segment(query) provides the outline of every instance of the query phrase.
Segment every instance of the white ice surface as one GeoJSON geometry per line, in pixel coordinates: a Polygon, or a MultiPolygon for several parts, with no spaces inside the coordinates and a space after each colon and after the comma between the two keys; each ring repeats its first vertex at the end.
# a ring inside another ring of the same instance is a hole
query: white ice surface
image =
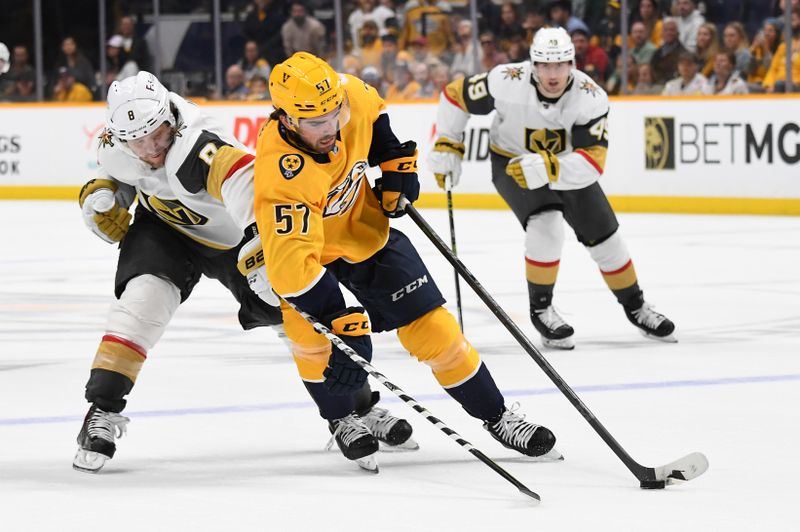
{"type": "MultiPolygon", "coordinates": [[[[3,202],[0,211],[0,531],[132,530],[505,531],[515,530],[772,531],[799,530],[800,420],[800,218],[703,216],[619,215],[647,299],[677,323],[678,345],[647,341],[626,321],[585,250],[571,236],[565,245],[555,303],[576,330],[576,350],[543,353],[621,444],[639,463],[657,467],[695,450],[707,454],[711,469],[696,481],[658,491],[643,491],[630,473],[463,282],[462,289],[466,334],[480,351],[510,403],[519,400],[530,418],[554,430],[564,463],[531,464],[498,445],[438,387],[426,368],[407,357],[393,333],[375,338],[375,366],[543,498],[535,508],[511,486],[375,383],[388,407],[412,421],[421,449],[415,453],[380,455],[380,475],[363,474],[335,452],[323,451],[329,432],[311,404],[283,345],[270,330],[240,331],[234,301],[221,286],[205,278],[180,310],[160,343],[150,353],[125,413],[133,419],[115,457],[98,476],[71,470],[77,432],[86,407],[82,393],[111,297],[117,250],[84,230],[77,204],[54,202],[3,202]]],[[[528,320],[521,231],[509,212],[455,211],[461,258],[538,347],[540,342],[528,320]]],[[[414,241],[454,310],[453,272],[409,219],[396,223],[414,241]]],[[[446,211],[422,211],[448,242],[446,211]]]]}

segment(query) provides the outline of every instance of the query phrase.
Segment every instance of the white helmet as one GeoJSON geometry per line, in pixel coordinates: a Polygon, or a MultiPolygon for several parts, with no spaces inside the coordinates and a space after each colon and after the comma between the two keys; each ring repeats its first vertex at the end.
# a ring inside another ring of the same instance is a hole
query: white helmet
{"type": "Polygon", "coordinates": [[[107,99],[108,105],[106,115],[107,126],[114,135],[121,140],[125,141],[142,137],[148,135],[165,122],[169,122],[171,126],[175,126],[175,118],[170,108],[169,93],[153,74],[141,70],[136,76],[132,76],[120,81],[115,81],[110,86],[107,99]]]}
{"type": "Polygon", "coordinates": [[[0,42],[0,61],[2,61],[2,65],[0,67],[0,74],[4,74],[7,73],[10,67],[10,55],[9,51],[7,47],[4,43],[0,42]]]}
{"type": "Polygon", "coordinates": [[[557,28],[543,28],[537,31],[534,37],[530,50],[531,61],[534,63],[540,62],[545,63],[555,63],[575,60],[575,50],[570,37],[564,28],[559,27],[557,28]]]}

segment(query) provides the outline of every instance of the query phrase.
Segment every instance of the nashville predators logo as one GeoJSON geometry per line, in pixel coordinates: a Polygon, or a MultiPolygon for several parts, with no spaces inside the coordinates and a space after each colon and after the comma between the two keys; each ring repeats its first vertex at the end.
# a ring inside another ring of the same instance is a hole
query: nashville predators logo
{"type": "Polygon", "coordinates": [[[522,75],[523,69],[522,67],[508,67],[503,70],[503,78],[505,79],[518,80],[522,79],[522,75]]]}
{"type": "Polygon", "coordinates": [[[188,226],[191,225],[195,226],[204,225],[208,222],[208,218],[196,212],[184,205],[178,199],[172,200],[161,199],[154,196],[149,196],[140,192],[145,207],[157,214],[161,218],[167,222],[174,225],[188,226]]]}
{"type": "Polygon", "coordinates": [[[361,189],[360,185],[365,176],[368,165],[366,161],[357,161],[342,183],[329,192],[327,196],[327,204],[323,213],[323,217],[327,217],[337,215],[342,215],[349,210],[351,206],[355,204],[361,189]]]}
{"type": "Polygon", "coordinates": [[[579,89],[582,90],[588,94],[590,94],[594,97],[598,93],[599,87],[593,83],[587,80],[583,80],[579,86],[579,89]]]}
{"type": "Polygon", "coordinates": [[[114,147],[113,136],[108,129],[103,129],[98,139],[100,142],[100,148],[109,147],[114,147]]]}
{"type": "Polygon", "coordinates": [[[290,180],[300,173],[304,165],[304,158],[299,154],[286,154],[281,156],[278,163],[280,172],[286,180],[290,180]]]}

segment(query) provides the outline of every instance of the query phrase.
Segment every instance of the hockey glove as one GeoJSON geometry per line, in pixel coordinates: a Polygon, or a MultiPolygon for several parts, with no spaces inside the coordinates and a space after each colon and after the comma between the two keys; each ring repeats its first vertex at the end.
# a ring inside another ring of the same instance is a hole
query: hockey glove
{"type": "Polygon", "coordinates": [[[113,181],[105,179],[93,179],[86,183],[82,188],[79,195],[79,202],[82,212],[84,222],[91,231],[103,240],[109,243],[120,242],[129,229],[131,215],[126,208],[120,206],[115,196],[117,189],[117,184],[113,181]]]}
{"type": "Polygon", "coordinates": [[[278,296],[274,293],[268,279],[266,271],[261,239],[258,233],[256,224],[252,223],[245,231],[245,239],[250,238],[242,246],[239,251],[238,258],[237,267],[240,273],[247,278],[247,281],[250,288],[258,297],[269,305],[275,307],[280,307],[280,302],[278,296]]]}
{"type": "Polygon", "coordinates": [[[376,180],[375,192],[378,197],[385,216],[392,218],[396,218],[405,214],[404,209],[398,207],[400,195],[404,195],[408,201],[412,203],[418,199],[420,187],[417,172],[417,156],[416,143],[409,141],[399,146],[396,150],[398,156],[381,163],[382,177],[376,180]]]}
{"type": "Polygon", "coordinates": [[[465,147],[463,143],[457,142],[445,137],[439,137],[436,141],[432,152],[429,154],[427,162],[430,169],[434,174],[437,183],[440,188],[445,189],[446,185],[445,179],[447,175],[450,175],[450,186],[453,187],[458,183],[461,172],[461,163],[465,153],[465,147]]]}
{"type": "Polygon", "coordinates": [[[558,159],[554,156],[546,160],[540,153],[522,155],[514,158],[509,161],[506,167],[506,173],[516,181],[521,188],[530,189],[536,189],[549,184],[557,179],[559,166],[558,159]],[[551,169],[555,174],[555,178],[551,178],[551,169]]]}
{"type": "MultiPolygon", "coordinates": [[[[372,359],[372,347],[369,321],[362,307],[349,307],[327,317],[324,322],[329,329],[339,337],[360,356],[368,361],[372,359]]],[[[323,373],[325,379],[324,384],[332,395],[350,395],[361,389],[367,380],[367,372],[334,344],[332,344],[332,352],[328,362],[328,366],[323,373]]]]}

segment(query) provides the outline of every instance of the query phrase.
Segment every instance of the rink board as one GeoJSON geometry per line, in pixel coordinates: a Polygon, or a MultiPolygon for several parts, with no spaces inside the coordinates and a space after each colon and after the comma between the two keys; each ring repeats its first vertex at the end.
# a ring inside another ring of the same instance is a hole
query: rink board
{"type": "MultiPolygon", "coordinates": [[[[800,214],[800,182],[795,174],[800,155],[800,127],[792,118],[800,115],[800,97],[751,97],[709,98],[638,98],[612,99],[610,117],[610,148],[601,184],[619,211],[765,214],[800,214]]],[[[0,104],[0,199],[75,199],[79,186],[96,173],[95,147],[104,122],[104,106],[98,103],[79,105],[49,104],[0,104]]],[[[465,133],[466,155],[455,201],[458,208],[506,208],[492,187],[489,166],[489,129],[493,115],[472,117],[465,133]]],[[[401,139],[414,139],[419,144],[422,188],[421,206],[444,207],[444,198],[429,173],[425,172],[425,159],[435,140],[436,103],[389,104],[388,109],[395,131],[401,139]]],[[[217,102],[200,104],[224,126],[231,129],[239,140],[254,149],[257,135],[272,106],[266,103],[233,103],[217,102]]]]}

